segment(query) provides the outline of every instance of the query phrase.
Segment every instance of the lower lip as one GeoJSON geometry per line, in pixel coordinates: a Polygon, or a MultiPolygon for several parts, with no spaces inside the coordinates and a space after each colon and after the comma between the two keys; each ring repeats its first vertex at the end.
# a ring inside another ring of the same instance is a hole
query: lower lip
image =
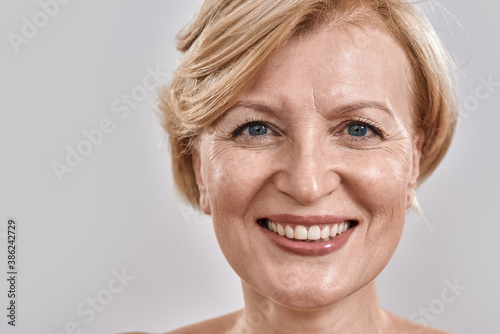
{"type": "Polygon", "coordinates": [[[310,242],[294,240],[281,236],[274,232],[269,230],[263,226],[259,226],[272,243],[282,250],[304,256],[320,256],[328,254],[342,247],[347,242],[355,227],[356,226],[350,228],[345,232],[328,241],[310,242]]]}

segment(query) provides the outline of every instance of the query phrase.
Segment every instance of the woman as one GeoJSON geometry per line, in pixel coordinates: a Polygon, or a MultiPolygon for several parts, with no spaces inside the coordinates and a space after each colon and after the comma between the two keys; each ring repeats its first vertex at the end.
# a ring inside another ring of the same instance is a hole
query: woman
{"type": "Polygon", "coordinates": [[[456,122],[456,109],[447,55],[427,21],[405,1],[261,0],[206,0],[194,20],[179,37],[179,49],[185,53],[170,85],[162,92],[160,106],[166,130],[170,137],[175,181],[180,191],[190,203],[212,217],[217,239],[225,256],[242,281],[245,307],[240,311],[178,330],[172,333],[443,333],[437,330],[415,324],[384,311],[378,304],[374,280],[392,257],[402,234],[406,211],[414,202],[414,188],[432,173],[448,149],[456,122]]]}

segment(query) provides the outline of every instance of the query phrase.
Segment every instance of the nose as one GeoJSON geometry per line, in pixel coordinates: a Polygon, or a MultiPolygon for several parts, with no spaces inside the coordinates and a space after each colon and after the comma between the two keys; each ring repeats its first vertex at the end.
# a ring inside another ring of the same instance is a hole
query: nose
{"type": "Polygon", "coordinates": [[[292,144],[286,154],[282,168],[274,175],[274,184],[277,190],[290,196],[303,205],[310,205],[320,200],[337,189],[340,183],[340,178],[339,174],[335,172],[334,164],[328,150],[324,147],[325,143],[319,143],[312,140],[303,140],[295,144],[292,144]]]}

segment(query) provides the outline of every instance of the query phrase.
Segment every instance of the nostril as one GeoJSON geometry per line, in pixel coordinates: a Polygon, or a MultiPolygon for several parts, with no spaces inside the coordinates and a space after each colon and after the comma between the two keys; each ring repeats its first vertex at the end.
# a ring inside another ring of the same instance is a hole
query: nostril
{"type": "Polygon", "coordinates": [[[318,201],[337,190],[340,184],[340,176],[327,169],[322,169],[318,167],[313,170],[298,169],[290,168],[288,169],[276,174],[274,180],[274,184],[277,190],[292,197],[298,202],[304,205],[309,205],[318,201]]]}

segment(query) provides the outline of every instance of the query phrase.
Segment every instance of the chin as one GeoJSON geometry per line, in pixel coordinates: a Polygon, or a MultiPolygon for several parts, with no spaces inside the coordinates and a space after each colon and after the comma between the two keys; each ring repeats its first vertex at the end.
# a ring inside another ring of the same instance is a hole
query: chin
{"type": "Polygon", "coordinates": [[[321,309],[336,304],[345,298],[350,293],[335,292],[329,291],[327,295],[319,293],[315,293],[299,292],[291,294],[289,293],[281,294],[277,294],[273,300],[277,303],[283,306],[291,309],[300,310],[309,310],[311,311],[321,309]]]}
{"type": "MultiPolygon", "coordinates": [[[[316,310],[337,304],[347,297],[352,295],[369,283],[374,278],[368,278],[365,280],[350,279],[351,275],[347,273],[355,268],[345,268],[344,274],[339,274],[339,269],[331,265],[329,270],[315,271],[308,273],[298,271],[293,269],[288,272],[283,272],[278,278],[272,279],[269,277],[275,277],[276,272],[269,275],[269,273],[251,277],[246,276],[252,281],[245,283],[265,299],[269,299],[280,305],[291,309],[302,310],[316,310]],[[264,276],[269,278],[263,280],[264,276]]],[[[351,277],[364,277],[355,274],[351,277]]]]}

